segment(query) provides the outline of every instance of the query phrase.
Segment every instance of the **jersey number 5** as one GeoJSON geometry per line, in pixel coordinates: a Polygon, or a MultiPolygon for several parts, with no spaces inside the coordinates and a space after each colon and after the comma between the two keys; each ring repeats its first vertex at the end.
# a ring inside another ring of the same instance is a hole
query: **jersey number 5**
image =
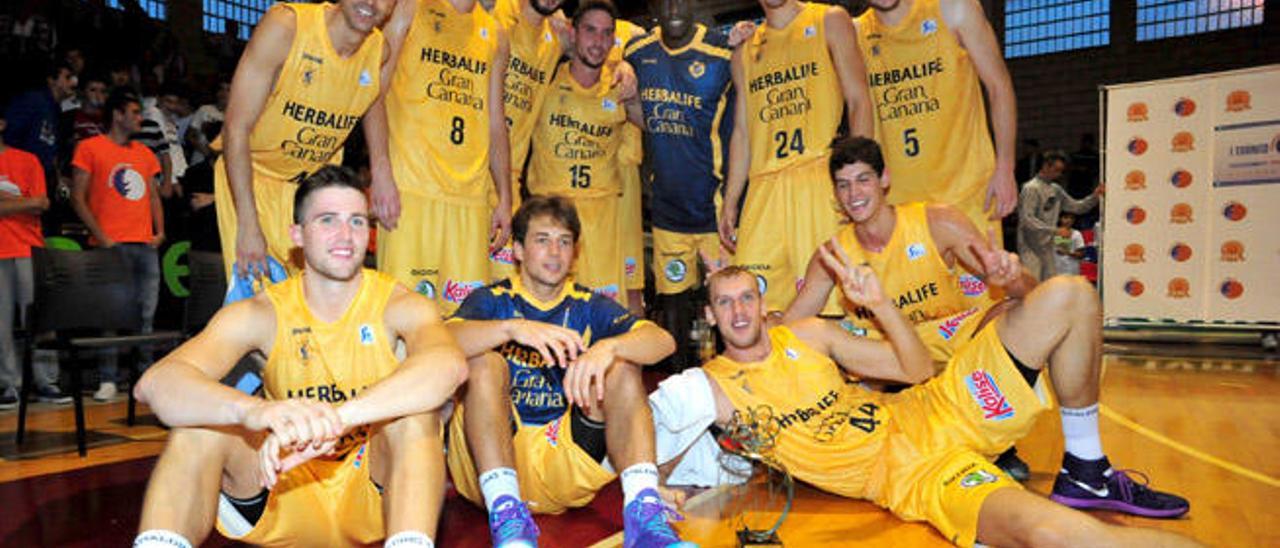
{"type": "Polygon", "coordinates": [[[916,137],[917,128],[909,128],[903,131],[904,148],[905,147],[904,153],[909,157],[913,157],[918,155],[920,151],[920,145],[918,137],[916,137]]]}

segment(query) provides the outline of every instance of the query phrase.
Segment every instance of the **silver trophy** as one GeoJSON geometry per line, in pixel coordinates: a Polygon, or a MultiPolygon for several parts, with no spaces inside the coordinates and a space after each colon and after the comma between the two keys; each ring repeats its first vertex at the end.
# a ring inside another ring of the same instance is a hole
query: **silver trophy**
{"type": "Polygon", "coordinates": [[[789,514],[794,500],[794,480],[783,464],[774,456],[773,451],[781,427],[770,406],[762,405],[744,412],[736,411],[726,428],[722,431],[717,440],[721,448],[730,453],[748,460],[752,465],[752,480],[739,487],[738,499],[746,502],[745,506],[738,512],[736,533],[739,546],[783,546],[777,532],[789,514]],[[769,516],[763,510],[780,505],[781,511],[776,519],[761,518],[752,514],[769,516]],[[751,484],[762,482],[767,486],[765,496],[750,493],[751,484]]]}

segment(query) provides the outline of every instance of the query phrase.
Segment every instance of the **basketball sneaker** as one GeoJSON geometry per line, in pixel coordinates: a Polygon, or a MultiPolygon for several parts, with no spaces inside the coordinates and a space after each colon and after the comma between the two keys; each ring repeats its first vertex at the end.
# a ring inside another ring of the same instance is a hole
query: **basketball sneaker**
{"type": "Polygon", "coordinates": [[[1097,461],[1085,461],[1065,453],[1063,467],[1055,481],[1050,499],[1066,506],[1078,509],[1102,509],[1155,518],[1175,518],[1189,512],[1189,502],[1180,496],[1155,490],[1149,487],[1149,479],[1142,472],[1112,469],[1106,457],[1097,461]]]}
{"type": "Polygon", "coordinates": [[[494,501],[494,510],[489,516],[489,522],[492,544],[496,548],[537,548],[537,539],[540,532],[528,509],[527,505],[522,501],[510,495],[503,495],[494,501]]]}
{"type": "Polygon", "coordinates": [[[696,544],[682,541],[671,527],[669,521],[682,519],[679,514],[665,505],[656,489],[647,488],[640,491],[632,501],[624,509],[624,548],[661,548],[674,547],[685,548],[696,547],[696,544]]]}

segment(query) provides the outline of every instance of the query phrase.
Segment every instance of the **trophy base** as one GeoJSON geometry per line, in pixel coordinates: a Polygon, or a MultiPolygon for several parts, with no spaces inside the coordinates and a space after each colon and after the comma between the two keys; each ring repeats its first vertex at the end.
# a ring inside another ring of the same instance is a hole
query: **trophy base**
{"type": "Polygon", "coordinates": [[[782,542],[775,531],[756,531],[748,529],[744,527],[736,532],[739,547],[771,547],[780,548],[783,546],[782,542]]]}

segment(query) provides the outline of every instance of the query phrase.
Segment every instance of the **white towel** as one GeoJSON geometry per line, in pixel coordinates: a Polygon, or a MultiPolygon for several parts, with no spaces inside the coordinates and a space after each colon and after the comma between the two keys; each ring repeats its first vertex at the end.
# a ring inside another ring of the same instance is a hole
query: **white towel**
{"type": "Polygon", "coordinates": [[[749,478],[751,466],[748,460],[722,451],[708,429],[716,419],[715,401],[709,380],[700,368],[691,368],[660,383],[659,388],[648,396],[655,424],[656,450],[659,463],[666,463],[684,453],[683,457],[666,482],[670,485],[687,485],[701,487],[711,487],[723,484],[741,484],[749,478]]]}

